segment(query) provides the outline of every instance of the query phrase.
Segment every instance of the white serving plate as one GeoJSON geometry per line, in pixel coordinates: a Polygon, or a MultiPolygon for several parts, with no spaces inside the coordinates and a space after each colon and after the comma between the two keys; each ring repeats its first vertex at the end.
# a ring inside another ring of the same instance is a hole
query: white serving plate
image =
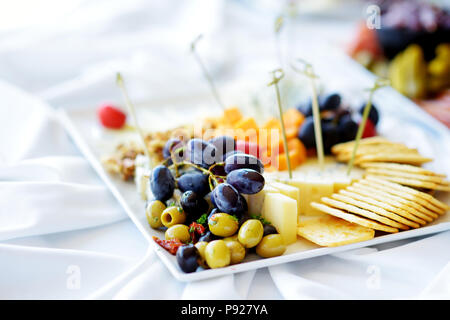
{"type": "MultiPolygon", "coordinates": [[[[141,200],[134,183],[123,181],[105,171],[100,160],[102,156],[113,151],[118,141],[137,140],[136,132],[117,132],[101,129],[96,116],[96,106],[88,106],[84,108],[59,109],[60,118],[75,143],[90,162],[105,183],[176,279],[183,281],[195,281],[315,257],[373,245],[435,233],[450,229],[450,214],[443,215],[433,222],[422,228],[378,236],[371,240],[332,248],[320,247],[306,240],[299,238],[297,242],[289,246],[284,255],[278,257],[263,259],[253,254],[247,256],[243,263],[218,269],[202,270],[192,273],[185,273],[180,270],[174,257],[154,242],[152,236],[163,238],[165,233],[150,228],[146,219],[144,209],[145,202],[141,200]]],[[[379,131],[382,135],[418,148],[422,153],[436,159],[429,167],[437,171],[450,175],[449,161],[450,157],[450,131],[410,101],[390,88],[384,88],[377,93],[374,100],[382,116],[379,131]]],[[[144,129],[161,130],[187,122],[210,115],[217,115],[217,109],[211,106],[210,95],[186,97],[169,101],[155,101],[136,106],[141,124],[145,123],[144,129]]],[[[314,64],[318,73],[324,78],[332,89],[340,91],[346,100],[354,103],[364,98],[365,94],[362,89],[370,86],[375,81],[371,74],[346,57],[335,53],[333,68],[320,64],[319,56],[308,57],[314,64]],[[347,77],[342,78],[342,71],[347,77]]],[[[238,84],[234,82],[233,86],[224,90],[237,96],[244,92],[247,96],[249,91],[243,89],[248,82],[238,84]]],[[[450,204],[449,193],[437,195],[440,200],[450,204]]],[[[244,105],[250,100],[245,98],[240,101],[245,110],[251,110],[244,105]]]]}

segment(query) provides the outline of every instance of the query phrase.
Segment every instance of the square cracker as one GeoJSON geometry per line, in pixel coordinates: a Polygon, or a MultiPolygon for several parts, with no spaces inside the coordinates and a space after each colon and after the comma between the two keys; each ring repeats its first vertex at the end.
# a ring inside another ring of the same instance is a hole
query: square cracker
{"type": "Polygon", "coordinates": [[[424,157],[419,155],[413,154],[391,153],[379,153],[377,154],[369,154],[360,156],[355,159],[355,164],[359,165],[365,162],[386,162],[405,163],[409,164],[420,165],[432,161],[432,159],[424,157]]]}
{"type": "MultiPolygon", "coordinates": [[[[409,229],[407,225],[402,224],[373,212],[368,210],[362,209],[354,205],[347,204],[341,200],[337,200],[330,198],[326,197],[322,197],[321,200],[324,203],[335,208],[341,209],[352,214],[358,215],[369,219],[377,221],[381,223],[392,227],[406,230],[409,229]]],[[[336,197],[336,194],[332,195],[336,197]]]]}
{"type": "Polygon", "coordinates": [[[298,235],[308,240],[321,246],[329,247],[333,247],[369,240],[373,238],[375,233],[373,229],[361,226],[333,216],[328,215],[323,217],[314,217],[300,222],[297,231],[298,235]]]}
{"type": "MultiPolygon", "coordinates": [[[[369,190],[367,191],[373,192],[374,196],[380,196],[385,198],[389,200],[392,205],[402,208],[414,215],[429,222],[433,221],[434,219],[438,218],[439,214],[429,208],[427,208],[428,202],[416,196],[393,189],[386,186],[380,185],[363,179],[353,185],[359,188],[362,183],[363,187],[369,190]],[[406,206],[398,205],[398,203],[406,204],[406,206]]],[[[415,220],[415,221],[420,223],[420,221],[415,220]]]]}
{"type": "Polygon", "coordinates": [[[376,200],[369,196],[365,196],[357,193],[350,190],[342,190],[337,194],[332,196],[339,200],[355,205],[359,207],[373,212],[391,219],[400,223],[408,226],[414,228],[419,228],[420,224],[413,221],[409,220],[402,216],[402,211],[397,209],[382,202],[376,200]]]}
{"type": "Polygon", "coordinates": [[[391,163],[381,162],[367,162],[361,165],[361,167],[366,169],[370,168],[375,169],[383,169],[415,174],[419,174],[433,176],[437,177],[446,178],[446,174],[440,174],[424,168],[406,164],[391,163]]]}
{"type": "MultiPolygon", "coordinates": [[[[391,141],[379,136],[369,138],[361,139],[358,146],[374,145],[387,144],[385,145],[397,144],[399,144],[391,141]]],[[[353,148],[355,143],[355,139],[351,141],[337,144],[333,146],[331,150],[334,154],[346,151],[353,148]]]]}
{"type": "Polygon", "coordinates": [[[376,230],[384,231],[391,233],[395,233],[399,231],[398,229],[382,224],[372,220],[349,213],[339,209],[334,208],[325,204],[314,202],[312,202],[311,205],[318,210],[331,215],[341,218],[350,222],[358,224],[362,226],[376,230]]]}
{"type": "MultiPolygon", "coordinates": [[[[450,191],[450,186],[427,181],[401,177],[397,177],[385,175],[376,175],[375,177],[392,182],[394,182],[403,185],[419,188],[431,189],[432,190],[450,191]]],[[[372,172],[366,176],[374,176],[372,172]]]]}
{"type": "Polygon", "coordinates": [[[377,178],[379,177],[367,175],[366,179],[383,185],[388,188],[407,194],[415,196],[417,201],[417,197],[425,201],[420,202],[420,203],[433,211],[438,213],[443,214],[450,209],[450,207],[444,203],[438,200],[429,194],[417,190],[412,188],[400,185],[401,184],[391,182],[383,179],[377,178]]]}
{"type": "Polygon", "coordinates": [[[403,217],[423,225],[427,224],[427,222],[431,222],[439,215],[432,213],[432,216],[429,216],[421,212],[416,208],[421,207],[414,202],[383,192],[384,191],[369,187],[364,185],[360,183],[355,183],[354,185],[347,188],[347,190],[364,196],[371,197],[372,199],[383,203],[382,207],[390,211],[396,212],[399,215],[403,217]],[[418,207],[411,207],[412,204],[416,205],[418,207]]]}
{"type": "Polygon", "coordinates": [[[408,178],[412,179],[417,180],[432,182],[438,184],[448,185],[450,183],[444,177],[433,175],[422,173],[415,173],[398,170],[392,169],[370,167],[366,169],[366,173],[371,174],[377,175],[381,175],[397,177],[408,178]]]}

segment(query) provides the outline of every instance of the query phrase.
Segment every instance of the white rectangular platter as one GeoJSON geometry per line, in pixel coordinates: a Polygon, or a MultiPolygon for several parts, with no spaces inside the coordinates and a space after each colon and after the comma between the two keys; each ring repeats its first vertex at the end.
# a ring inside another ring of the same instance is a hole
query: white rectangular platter
{"type": "MultiPolygon", "coordinates": [[[[134,132],[116,132],[104,130],[99,125],[96,114],[96,106],[87,106],[80,108],[71,108],[67,110],[59,110],[59,116],[73,140],[141,232],[173,275],[179,281],[195,281],[310,258],[368,246],[450,230],[450,213],[442,216],[432,223],[422,228],[378,236],[371,240],[333,248],[320,247],[306,240],[299,238],[297,242],[289,246],[287,251],[282,256],[266,259],[259,258],[254,254],[247,257],[243,263],[218,269],[202,270],[192,273],[184,273],[179,268],[175,258],[153,241],[152,236],[163,238],[163,232],[151,229],[146,220],[144,209],[145,203],[140,197],[133,182],[125,182],[105,171],[101,163],[101,157],[112,152],[117,143],[137,139],[134,132]]],[[[410,101],[389,88],[384,88],[377,93],[374,101],[381,114],[380,134],[397,141],[403,142],[412,147],[416,147],[424,154],[436,159],[429,167],[440,173],[450,174],[450,137],[449,130],[431,117],[410,101]]],[[[212,107],[209,95],[197,96],[167,101],[150,101],[136,106],[140,122],[145,129],[162,130],[187,122],[192,122],[199,118],[211,115],[217,115],[218,110],[212,107]]],[[[372,75],[345,57],[335,53],[334,68],[320,64],[320,56],[309,57],[316,67],[317,72],[325,79],[328,87],[343,94],[344,98],[352,104],[364,98],[366,94],[363,89],[371,86],[374,80],[372,75]]],[[[237,90],[247,95],[249,91],[241,89],[245,86],[235,84],[230,91],[237,90]]],[[[450,204],[449,193],[438,195],[439,200],[450,204]]],[[[243,99],[240,103],[245,104],[248,99],[243,99]]]]}

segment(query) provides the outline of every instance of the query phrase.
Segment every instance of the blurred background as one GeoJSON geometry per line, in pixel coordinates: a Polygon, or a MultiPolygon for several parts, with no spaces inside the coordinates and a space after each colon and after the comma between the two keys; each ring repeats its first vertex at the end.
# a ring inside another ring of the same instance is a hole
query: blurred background
{"type": "MultiPolygon", "coordinates": [[[[118,69],[128,73],[134,84],[145,97],[162,98],[190,93],[205,88],[205,82],[198,66],[189,53],[189,44],[199,34],[205,35],[198,48],[215,81],[221,84],[241,76],[267,79],[268,71],[320,46],[326,45],[333,50],[341,51],[379,76],[389,78],[396,89],[419,104],[440,121],[450,127],[450,35],[450,1],[350,0],[210,0],[168,1],[122,0],[67,0],[63,1],[49,0],[33,1],[29,0],[1,1],[0,20],[0,77],[48,101],[54,106],[63,106],[68,103],[66,92],[75,92],[80,84],[95,83],[96,79],[113,75],[118,69]],[[280,16],[284,19],[277,33],[275,22],[280,16]]],[[[98,101],[116,98],[113,93],[96,88],[98,101]]]]}

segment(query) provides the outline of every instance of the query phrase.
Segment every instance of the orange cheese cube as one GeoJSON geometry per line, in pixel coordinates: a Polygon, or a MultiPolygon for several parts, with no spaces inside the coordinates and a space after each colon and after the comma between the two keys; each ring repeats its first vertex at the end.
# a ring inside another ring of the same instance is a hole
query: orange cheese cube
{"type": "Polygon", "coordinates": [[[242,115],[238,107],[232,107],[224,110],[224,113],[223,120],[229,123],[234,125],[235,124],[242,119],[242,115]]]}

